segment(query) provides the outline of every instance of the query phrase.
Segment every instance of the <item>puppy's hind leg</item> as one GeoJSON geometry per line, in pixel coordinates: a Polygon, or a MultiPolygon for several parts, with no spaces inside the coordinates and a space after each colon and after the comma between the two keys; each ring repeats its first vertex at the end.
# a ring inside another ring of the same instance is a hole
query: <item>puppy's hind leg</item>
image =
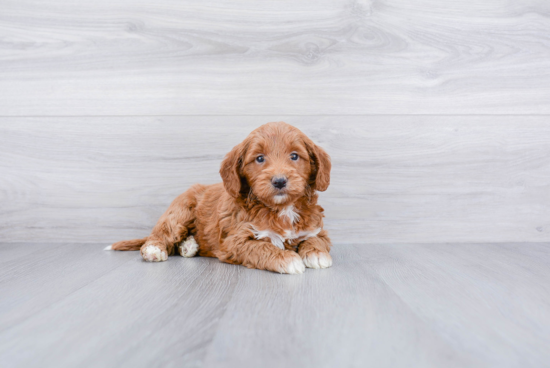
{"type": "Polygon", "coordinates": [[[197,254],[199,247],[193,236],[189,236],[189,237],[180,244],[179,244],[177,248],[180,255],[187,258],[193,257],[197,254]]]}
{"type": "Polygon", "coordinates": [[[195,185],[187,191],[176,198],[159,220],[148,237],[146,242],[141,246],[141,255],[145,261],[153,262],[166,261],[169,255],[173,255],[176,246],[188,237],[194,227],[195,217],[195,209],[197,201],[197,196],[205,188],[200,185],[195,185]]]}

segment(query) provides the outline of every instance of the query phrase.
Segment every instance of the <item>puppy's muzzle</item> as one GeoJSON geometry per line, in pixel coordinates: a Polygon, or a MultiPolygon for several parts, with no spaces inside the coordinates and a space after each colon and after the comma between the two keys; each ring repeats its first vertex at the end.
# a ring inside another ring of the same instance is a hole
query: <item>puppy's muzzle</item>
{"type": "Polygon", "coordinates": [[[271,182],[274,187],[278,189],[282,189],[286,187],[287,182],[287,178],[285,177],[280,176],[276,177],[273,177],[271,182]]]}

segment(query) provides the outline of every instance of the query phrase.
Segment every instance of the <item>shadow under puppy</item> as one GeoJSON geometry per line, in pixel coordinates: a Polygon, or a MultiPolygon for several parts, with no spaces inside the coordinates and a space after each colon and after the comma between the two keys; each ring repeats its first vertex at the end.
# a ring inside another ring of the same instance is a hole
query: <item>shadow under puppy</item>
{"type": "Polygon", "coordinates": [[[177,250],[183,257],[201,256],[216,257],[223,262],[282,273],[297,274],[305,272],[305,268],[327,268],[333,264],[329,252],[332,244],[323,226],[323,208],[317,204],[317,191],[325,191],[329,185],[331,164],[329,155],[295,127],[282,122],[266,124],[256,129],[241,143],[233,148],[222,161],[220,173],[224,183],[209,185],[196,184],[175,199],[146,238],[118,242],[105,249],[120,250],[140,250],[144,260],[153,262],[164,261],[177,250]]]}

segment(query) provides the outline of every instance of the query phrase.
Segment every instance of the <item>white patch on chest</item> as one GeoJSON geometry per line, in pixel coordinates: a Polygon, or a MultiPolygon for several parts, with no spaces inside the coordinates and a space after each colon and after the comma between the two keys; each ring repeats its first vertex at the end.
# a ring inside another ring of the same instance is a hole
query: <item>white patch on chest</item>
{"type": "Polygon", "coordinates": [[[301,241],[317,236],[322,229],[323,228],[319,228],[309,231],[300,231],[296,233],[292,230],[286,230],[284,236],[279,234],[276,232],[269,229],[265,230],[257,230],[252,226],[252,231],[254,235],[255,239],[260,239],[269,238],[274,245],[281,249],[285,249],[284,243],[288,240],[301,240],[301,241]]]}
{"type": "Polygon", "coordinates": [[[294,205],[291,205],[286,207],[279,212],[279,217],[286,217],[290,220],[291,224],[295,223],[300,219],[300,215],[295,211],[294,205]]]}
{"type": "Polygon", "coordinates": [[[281,249],[284,249],[284,246],[285,238],[279,234],[273,231],[269,230],[256,230],[253,226],[252,230],[256,239],[261,239],[268,238],[271,240],[272,244],[276,246],[281,249]]]}
{"type": "Polygon", "coordinates": [[[300,231],[296,233],[297,232],[291,231],[289,230],[285,231],[285,239],[289,240],[293,240],[298,239],[303,241],[304,240],[314,237],[316,237],[322,229],[323,228],[319,228],[309,231],[300,231]]]}

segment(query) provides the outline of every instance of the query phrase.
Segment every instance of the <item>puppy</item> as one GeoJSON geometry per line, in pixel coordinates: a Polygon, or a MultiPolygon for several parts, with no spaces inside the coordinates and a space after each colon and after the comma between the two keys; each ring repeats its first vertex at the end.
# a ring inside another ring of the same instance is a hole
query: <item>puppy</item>
{"type": "Polygon", "coordinates": [[[328,268],[333,264],[329,252],[332,244],[323,226],[323,208],[317,204],[317,191],[325,191],[329,185],[331,164],[329,155],[298,129],[282,122],[265,124],[252,132],[244,141],[233,148],[225,157],[221,165],[220,174],[224,183],[209,185],[196,184],[175,199],[146,238],[118,242],[105,249],[120,250],[140,250],[143,260],[153,262],[164,261],[176,251],[183,257],[201,256],[216,257],[223,262],[280,273],[299,274],[304,272],[306,268],[328,268]]]}

